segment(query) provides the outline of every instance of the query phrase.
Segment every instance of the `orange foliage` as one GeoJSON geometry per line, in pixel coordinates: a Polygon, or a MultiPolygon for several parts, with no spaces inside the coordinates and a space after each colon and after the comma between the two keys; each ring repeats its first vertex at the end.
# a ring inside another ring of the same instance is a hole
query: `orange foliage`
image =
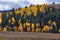
{"type": "Polygon", "coordinates": [[[17,30],[22,32],[23,31],[23,27],[21,23],[18,28],[19,29],[17,30]]]}
{"type": "Polygon", "coordinates": [[[36,28],[35,31],[36,32],[40,32],[42,30],[40,28],[36,28]]]}
{"type": "Polygon", "coordinates": [[[7,30],[7,28],[5,26],[3,29],[3,32],[6,32],[7,30]]]}
{"type": "Polygon", "coordinates": [[[27,32],[28,32],[32,31],[30,30],[30,26],[27,27],[27,32]]]}

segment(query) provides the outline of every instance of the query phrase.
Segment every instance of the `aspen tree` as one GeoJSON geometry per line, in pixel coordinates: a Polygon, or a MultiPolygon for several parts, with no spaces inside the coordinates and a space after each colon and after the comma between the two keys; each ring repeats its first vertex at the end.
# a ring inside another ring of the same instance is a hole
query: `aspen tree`
{"type": "Polygon", "coordinates": [[[18,28],[18,31],[23,32],[23,27],[21,22],[18,28]]]}
{"type": "Polygon", "coordinates": [[[50,31],[50,27],[47,25],[45,25],[43,29],[43,31],[46,31],[44,32],[49,31],[50,31]]]}
{"type": "Polygon", "coordinates": [[[41,31],[40,27],[40,23],[36,23],[36,27],[35,32],[40,32],[41,31]]]}
{"type": "Polygon", "coordinates": [[[30,32],[31,31],[30,26],[31,25],[30,22],[26,22],[27,32],[30,32]]]}
{"type": "Polygon", "coordinates": [[[31,26],[32,30],[33,33],[35,28],[34,24],[34,22],[31,26]]]}

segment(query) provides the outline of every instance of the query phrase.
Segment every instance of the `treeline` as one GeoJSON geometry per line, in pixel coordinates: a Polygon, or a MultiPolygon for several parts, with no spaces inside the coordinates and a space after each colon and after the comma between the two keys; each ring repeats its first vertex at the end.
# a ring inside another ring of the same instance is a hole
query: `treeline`
{"type": "Polygon", "coordinates": [[[43,4],[41,5],[30,5],[30,7],[25,6],[27,7],[23,8],[21,8],[15,9],[14,8],[9,12],[0,12],[0,30],[3,31],[17,31],[24,32],[22,31],[27,32],[60,32],[60,24],[59,26],[60,22],[60,10],[55,10],[57,9],[52,6],[47,5],[49,4],[43,4]]]}

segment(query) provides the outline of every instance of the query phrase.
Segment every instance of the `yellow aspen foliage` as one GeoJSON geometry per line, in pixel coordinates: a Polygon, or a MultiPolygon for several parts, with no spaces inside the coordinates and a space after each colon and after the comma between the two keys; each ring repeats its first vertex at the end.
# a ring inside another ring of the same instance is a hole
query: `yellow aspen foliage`
{"type": "Polygon", "coordinates": [[[28,22],[26,22],[26,26],[30,26],[30,23],[28,22]]]}
{"type": "Polygon", "coordinates": [[[22,11],[20,11],[21,16],[24,15],[24,12],[22,11]]]}
{"type": "Polygon", "coordinates": [[[40,11],[41,13],[45,13],[45,9],[43,5],[41,8],[40,6],[40,11]]]}
{"type": "Polygon", "coordinates": [[[11,15],[14,13],[10,12],[10,16],[11,15]]]}
{"type": "Polygon", "coordinates": [[[35,17],[36,15],[37,17],[37,12],[36,11],[33,12],[35,17]]]}
{"type": "Polygon", "coordinates": [[[6,32],[7,30],[7,28],[5,26],[3,29],[3,32],[6,32]]]}
{"type": "Polygon", "coordinates": [[[20,18],[18,21],[18,24],[20,24],[21,20],[20,18]]]}
{"type": "Polygon", "coordinates": [[[31,15],[31,11],[29,7],[25,9],[27,16],[31,15]]]}
{"type": "Polygon", "coordinates": [[[34,24],[34,22],[31,26],[32,30],[33,33],[34,31],[34,26],[35,28],[34,24]]]}
{"type": "Polygon", "coordinates": [[[0,18],[0,25],[2,22],[2,18],[0,18]]]}
{"type": "Polygon", "coordinates": [[[28,22],[26,22],[26,27],[28,24],[28,22]]]}
{"type": "Polygon", "coordinates": [[[39,6],[44,7],[45,7],[45,4],[43,4],[39,6]]]}
{"type": "Polygon", "coordinates": [[[45,8],[44,12],[47,11],[48,11],[48,4],[42,4],[42,8],[43,6],[45,8]]]}
{"type": "Polygon", "coordinates": [[[33,12],[38,10],[37,6],[31,6],[31,11],[33,12]]]}
{"type": "Polygon", "coordinates": [[[16,15],[19,14],[19,10],[17,10],[19,9],[15,10],[16,15]]]}
{"type": "Polygon", "coordinates": [[[36,27],[40,27],[40,23],[36,23],[36,27]]]}
{"type": "Polygon", "coordinates": [[[23,11],[18,12],[21,14],[23,14],[23,11]]]}
{"type": "Polygon", "coordinates": [[[40,32],[42,30],[40,28],[36,28],[35,31],[36,32],[40,32]]]}
{"type": "Polygon", "coordinates": [[[12,24],[15,23],[15,20],[13,16],[12,19],[12,24]]]}
{"type": "Polygon", "coordinates": [[[23,32],[23,27],[21,22],[18,28],[18,31],[23,32]]]}
{"type": "Polygon", "coordinates": [[[49,26],[50,28],[51,31],[53,28],[53,26],[49,26]]]}
{"type": "Polygon", "coordinates": [[[56,22],[54,21],[53,20],[53,25],[56,26],[56,22]]]}
{"type": "Polygon", "coordinates": [[[2,17],[2,12],[0,12],[0,17],[2,17]]]}
{"type": "Polygon", "coordinates": [[[14,24],[14,22],[11,22],[11,24],[14,24]]]}
{"type": "Polygon", "coordinates": [[[29,22],[27,26],[30,26],[30,24],[29,22]]]}
{"type": "Polygon", "coordinates": [[[59,34],[60,33],[60,29],[58,29],[59,34]]]}
{"type": "Polygon", "coordinates": [[[24,29],[26,26],[25,22],[23,25],[24,29]]]}
{"type": "Polygon", "coordinates": [[[43,31],[50,31],[50,27],[46,25],[45,25],[43,29],[43,31]]]}
{"type": "Polygon", "coordinates": [[[24,15],[25,8],[21,8],[19,11],[20,14],[23,15],[24,15]]]}
{"type": "Polygon", "coordinates": [[[8,22],[9,24],[11,21],[11,19],[9,19],[8,22]]]}
{"type": "Polygon", "coordinates": [[[20,11],[24,12],[25,10],[25,8],[21,8],[20,11]]]}
{"type": "Polygon", "coordinates": [[[49,19],[48,24],[51,24],[52,21],[50,20],[49,19]]]}

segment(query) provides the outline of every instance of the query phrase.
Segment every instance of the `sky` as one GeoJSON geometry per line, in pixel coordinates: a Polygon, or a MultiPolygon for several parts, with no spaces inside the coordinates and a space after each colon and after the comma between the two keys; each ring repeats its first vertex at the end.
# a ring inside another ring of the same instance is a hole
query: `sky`
{"type": "Polygon", "coordinates": [[[32,4],[36,5],[37,4],[42,4],[47,3],[48,4],[52,4],[52,2],[55,2],[56,4],[60,4],[60,0],[0,0],[0,10],[9,10],[13,8],[16,9],[20,7],[22,8],[26,6],[30,6],[32,4]]]}

